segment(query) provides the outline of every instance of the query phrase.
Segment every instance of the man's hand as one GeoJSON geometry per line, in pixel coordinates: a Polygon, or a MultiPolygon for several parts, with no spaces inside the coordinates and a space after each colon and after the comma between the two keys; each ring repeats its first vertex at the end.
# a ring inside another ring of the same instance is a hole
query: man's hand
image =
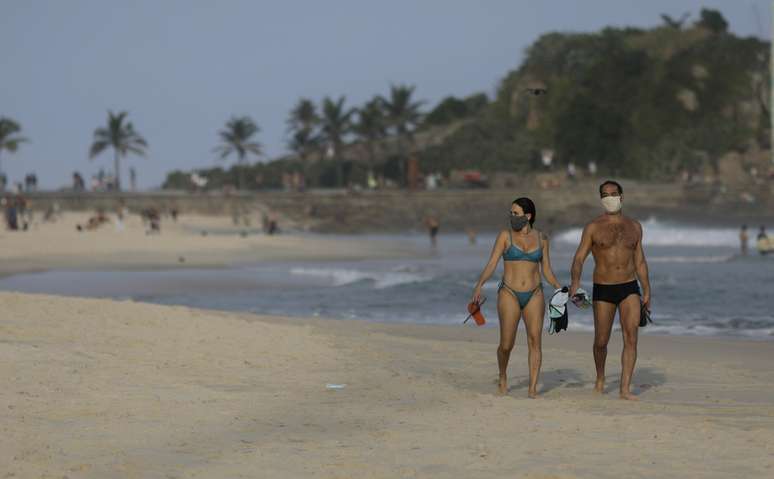
{"type": "Polygon", "coordinates": [[[648,311],[651,311],[650,302],[650,293],[648,292],[644,292],[641,299],[642,304],[643,304],[648,311]]]}
{"type": "Polygon", "coordinates": [[[569,288],[569,297],[572,298],[576,293],[579,288],[580,287],[578,283],[572,283],[569,288]]]}

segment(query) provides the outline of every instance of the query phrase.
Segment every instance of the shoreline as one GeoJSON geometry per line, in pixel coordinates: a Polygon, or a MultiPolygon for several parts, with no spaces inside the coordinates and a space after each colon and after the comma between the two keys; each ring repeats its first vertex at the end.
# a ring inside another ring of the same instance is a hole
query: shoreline
{"type": "Polygon", "coordinates": [[[509,368],[510,390],[506,396],[495,395],[497,330],[433,325],[378,324],[352,320],[292,319],[121,301],[0,293],[0,304],[7,313],[0,317],[0,373],[8,380],[0,395],[0,463],[17,478],[67,474],[71,477],[396,477],[500,477],[504,475],[541,478],[610,477],[766,477],[774,468],[774,372],[770,369],[771,345],[702,338],[642,336],[633,386],[641,401],[633,403],[616,399],[621,335],[612,335],[607,371],[607,395],[593,394],[592,335],[579,333],[545,337],[539,401],[526,398],[527,363],[524,330],[520,330],[509,368]]]}

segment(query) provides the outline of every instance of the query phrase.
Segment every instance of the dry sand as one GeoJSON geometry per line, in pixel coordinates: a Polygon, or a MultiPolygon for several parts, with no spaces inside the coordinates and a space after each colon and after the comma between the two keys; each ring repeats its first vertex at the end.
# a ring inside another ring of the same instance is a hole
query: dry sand
{"type": "Polygon", "coordinates": [[[334,260],[382,257],[409,257],[417,254],[410,245],[396,242],[358,241],[301,234],[268,236],[263,234],[251,234],[242,238],[238,233],[245,228],[232,226],[230,217],[183,216],[175,223],[168,219],[162,221],[162,234],[147,235],[138,215],[129,215],[121,231],[111,222],[94,231],[77,232],[75,224],[85,224],[90,214],[80,213],[65,213],[58,221],[51,223],[36,222],[28,232],[0,231],[0,275],[22,272],[69,268],[83,269],[143,269],[181,267],[221,267],[239,263],[247,263],[271,260],[334,260]],[[210,232],[206,237],[198,233],[202,228],[210,232]]]}
{"type": "Polygon", "coordinates": [[[544,338],[544,365],[541,381],[542,399],[526,399],[526,356],[522,331],[511,362],[512,389],[506,397],[495,396],[497,328],[392,325],[340,320],[273,318],[126,302],[0,292],[0,478],[22,478],[327,478],[676,477],[774,477],[774,372],[771,367],[774,343],[643,335],[635,381],[640,403],[616,400],[620,339],[616,335],[609,350],[609,395],[592,393],[593,367],[589,334],[564,334],[544,338]],[[346,384],[342,390],[326,390],[327,383],[346,384]]]}

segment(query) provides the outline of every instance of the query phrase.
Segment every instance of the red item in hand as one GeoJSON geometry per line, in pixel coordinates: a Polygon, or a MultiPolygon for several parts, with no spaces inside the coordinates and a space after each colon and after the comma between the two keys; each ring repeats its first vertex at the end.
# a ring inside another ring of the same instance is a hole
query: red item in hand
{"type": "Polygon", "coordinates": [[[467,308],[470,314],[465,322],[472,316],[478,326],[483,326],[486,322],[480,307],[483,301],[480,303],[472,302],[467,305],[467,308]]]}

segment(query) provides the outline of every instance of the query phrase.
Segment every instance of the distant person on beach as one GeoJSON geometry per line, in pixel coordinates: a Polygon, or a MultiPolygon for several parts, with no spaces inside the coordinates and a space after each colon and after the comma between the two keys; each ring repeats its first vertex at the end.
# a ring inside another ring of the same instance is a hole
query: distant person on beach
{"type": "Polygon", "coordinates": [[[508,393],[507,368],[511,352],[514,346],[519,320],[523,317],[528,339],[529,384],[528,395],[531,399],[537,396],[537,385],[542,359],[541,334],[545,309],[545,304],[541,274],[555,288],[561,288],[551,268],[549,252],[549,242],[547,236],[533,228],[536,217],[536,209],[534,204],[528,197],[518,198],[512,203],[509,214],[509,226],[498,234],[488,262],[474,288],[472,301],[481,303],[481,288],[494,272],[501,256],[504,263],[504,274],[499,284],[497,306],[500,325],[500,341],[497,351],[497,357],[499,369],[499,394],[508,393]]]}
{"type": "Polygon", "coordinates": [[[8,230],[14,231],[18,230],[18,218],[17,213],[16,204],[13,198],[9,197],[5,197],[2,199],[2,203],[5,208],[5,212],[6,226],[8,230]]]}
{"type": "Polygon", "coordinates": [[[583,230],[580,244],[575,254],[571,269],[570,297],[579,289],[583,264],[589,253],[593,254],[595,265],[593,276],[593,304],[595,333],[593,351],[597,374],[596,378],[595,391],[601,394],[604,390],[607,348],[616,312],[618,310],[623,336],[622,369],[620,384],[620,398],[631,400],[638,399],[629,391],[637,356],[638,328],[643,307],[650,311],[650,285],[648,277],[648,268],[642,246],[642,228],[640,223],[622,214],[623,189],[617,182],[609,180],[600,185],[599,190],[604,213],[587,224],[583,230]]]}
{"type": "Polygon", "coordinates": [[[269,235],[273,235],[279,232],[278,222],[278,218],[276,213],[273,212],[268,215],[267,219],[266,232],[269,235]]]}
{"type": "Polygon", "coordinates": [[[466,226],[465,231],[468,237],[469,243],[471,245],[475,245],[477,241],[477,234],[475,229],[471,227],[467,227],[466,226]]]}
{"type": "Polygon", "coordinates": [[[764,224],[759,227],[759,232],[756,239],[759,240],[764,239],[768,239],[768,236],[766,232],[764,224]]]}
{"type": "Polygon", "coordinates": [[[429,234],[431,242],[431,246],[435,248],[437,245],[437,235],[439,230],[440,224],[439,220],[433,216],[427,216],[425,219],[425,224],[428,229],[429,234]]]}
{"type": "Polygon", "coordinates": [[[575,164],[573,162],[569,162],[567,166],[567,176],[570,181],[576,181],[577,171],[575,164]]]}
{"type": "Polygon", "coordinates": [[[15,199],[16,210],[17,214],[17,221],[19,222],[19,226],[22,230],[27,231],[31,222],[31,216],[30,218],[31,211],[27,200],[22,194],[18,194],[15,199]]]}
{"type": "Polygon", "coordinates": [[[98,209],[95,214],[90,217],[85,225],[76,224],[76,230],[80,232],[85,230],[89,231],[93,231],[98,229],[104,224],[110,223],[109,220],[102,209],[98,209]]]}
{"type": "Polygon", "coordinates": [[[771,241],[766,232],[764,225],[761,225],[756,239],[757,239],[756,245],[758,250],[761,255],[765,255],[769,253],[774,252],[774,246],[771,241]]]}
{"type": "Polygon", "coordinates": [[[741,227],[739,238],[740,236],[740,244],[741,254],[745,256],[748,254],[748,245],[749,237],[747,231],[747,225],[743,224],[741,227]]]}

